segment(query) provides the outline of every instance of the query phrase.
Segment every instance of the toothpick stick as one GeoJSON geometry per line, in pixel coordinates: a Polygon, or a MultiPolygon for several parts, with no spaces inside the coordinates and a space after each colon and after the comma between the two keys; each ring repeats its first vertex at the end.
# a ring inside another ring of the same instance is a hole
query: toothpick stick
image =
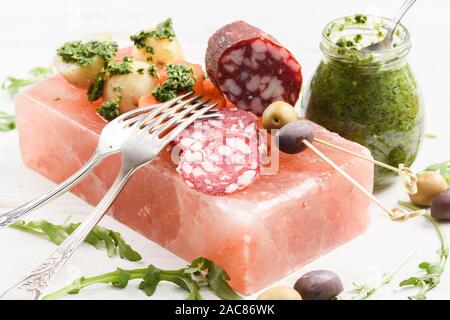
{"type": "Polygon", "coordinates": [[[415,194],[418,192],[417,187],[417,183],[418,179],[416,175],[412,171],[410,168],[406,167],[402,164],[399,165],[399,168],[394,167],[384,163],[376,160],[371,157],[366,156],[352,151],[317,138],[313,140],[322,144],[340,151],[347,153],[375,164],[379,166],[395,172],[401,176],[404,181],[405,186],[409,194],[415,194]]]}
{"type": "Polygon", "coordinates": [[[425,210],[420,210],[411,212],[407,212],[405,209],[399,208],[389,209],[376,197],[364,187],[348,174],[344,171],[341,168],[325,155],[311,143],[307,140],[305,138],[302,142],[314,152],[324,161],[338,172],[351,183],[370,199],[378,205],[388,216],[391,220],[396,221],[404,221],[415,216],[421,215],[425,214],[425,210]]]}

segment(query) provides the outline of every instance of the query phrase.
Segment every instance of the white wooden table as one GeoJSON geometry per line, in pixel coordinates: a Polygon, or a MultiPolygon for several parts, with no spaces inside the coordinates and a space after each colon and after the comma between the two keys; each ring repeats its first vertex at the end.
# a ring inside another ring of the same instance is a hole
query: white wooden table
{"type": "MultiPolygon", "coordinates": [[[[360,12],[391,16],[403,0],[389,1],[326,0],[256,1],[231,0],[227,1],[139,1],[114,2],[110,1],[53,1],[49,0],[33,1],[15,0],[2,3],[0,11],[0,78],[10,75],[22,75],[32,67],[50,65],[56,47],[64,41],[77,39],[108,31],[122,44],[126,45],[128,35],[152,25],[168,16],[172,18],[188,59],[194,62],[203,62],[208,37],[219,27],[232,20],[243,19],[273,34],[296,55],[302,65],[306,79],[310,78],[321,56],[318,46],[323,26],[333,18],[360,12]]],[[[397,288],[399,281],[416,273],[418,262],[437,259],[438,240],[430,224],[422,217],[403,224],[390,222],[380,214],[376,207],[372,207],[372,225],[365,234],[280,281],[279,284],[293,285],[296,279],[307,271],[318,269],[329,269],[339,273],[349,294],[351,294],[352,282],[367,282],[394,268],[411,250],[416,249],[416,253],[391,284],[378,292],[374,299],[403,299],[413,292],[397,288]]],[[[446,57],[450,49],[445,23],[450,7],[446,1],[420,1],[405,21],[412,34],[413,48],[410,61],[421,84],[426,99],[428,132],[438,135],[436,139],[426,139],[414,168],[418,170],[432,163],[450,159],[450,137],[448,132],[450,118],[449,61],[446,57]]],[[[101,224],[119,231],[144,257],[143,262],[135,263],[107,258],[106,253],[83,244],[54,282],[54,290],[83,275],[88,276],[111,271],[117,268],[141,268],[151,263],[164,268],[182,267],[184,261],[107,216],[101,224]]],[[[0,134],[0,210],[14,207],[52,188],[53,183],[24,166],[20,159],[17,131],[0,134]]],[[[46,240],[14,230],[0,231],[0,289],[32,267],[55,247],[46,240]]],[[[79,222],[92,208],[70,193],[39,211],[31,218],[36,219],[45,218],[57,223],[72,215],[72,221],[79,222]]],[[[137,287],[137,281],[125,291],[102,285],[85,290],[79,295],[67,297],[78,299],[148,299],[137,287]]],[[[161,284],[153,299],[184,299],[185,293],[169,284],[161,284]]],[[[394,206],[397,200],[406,197],[399,183],[378,194],[387,204],[394,206]]],[[[427,296],[434,299],[450,299],[450,269],[442,279],[442,284],[427,296]]],[[[3,94],[0,98],[0,110],[13,111],[12,102],[3,94]]],[[[444,224],[443,228],[450,238],[450,225],[444,224]]],[[[210,293],[206,298],[214,298],[210,293]]]]}

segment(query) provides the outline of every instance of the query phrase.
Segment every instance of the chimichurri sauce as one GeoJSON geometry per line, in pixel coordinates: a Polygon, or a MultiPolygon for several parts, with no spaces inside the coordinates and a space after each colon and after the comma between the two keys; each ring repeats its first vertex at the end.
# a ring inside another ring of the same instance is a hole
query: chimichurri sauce
{"type": "MultiPolygon", "coordinates": [[[[359,143],[369,148],[374,158],[393,166],[397,166],[402,163],[406,166],[410,166],[416,158],[423,136],[423,124],[424,116],[421,95],[415,79],[405,57],[400,58],[388,67],[382,63],[369,61],[349,60],[347,56],[345,61],[325,57],[320,64],[311,82],[309,90],[305,97],[306,117],[330,130],[335,132],[348,139],[359,143]]],[[[375,176],[375,188],[381,188],[392,183],[396,174],[383,168],[376,167],[375,176]]]]}

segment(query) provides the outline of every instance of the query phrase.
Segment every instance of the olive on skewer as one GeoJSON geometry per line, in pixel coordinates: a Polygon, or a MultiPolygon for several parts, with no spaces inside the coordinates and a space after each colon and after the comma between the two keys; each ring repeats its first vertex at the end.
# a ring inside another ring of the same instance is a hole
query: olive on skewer
{"type": "MultiPolygon", "coordinates": [[[[408,193],[413,194],[417,193],[417,178],[410,169],[403,166],[396,168],[375,160],[371,158],[332,144],[326,141],[314,137],[314,130],[308,121],[300,120],[296,120],[290,122],[283,126],[275,135],[277,137],[276,144],[280,151],[290,154],[300,153],[309,148],[315,153],[324,161],[342,175],[346,179],[380,207],[388,216],[392,221],[404,221],[412,217],[425,214],[425,210],[419,210],[408,212],[405,209],[399,208],[388,209],[382,202],[369,191],[344,171],[336,164],[316,147],[313,142],[319,143],[353,155],[357,157],[397,172],[405,178],[408,193]]],[[[282,118],[279,113],[275,113],[272,107],[277,101],[266,109],[271,112],[263,112],[263,123],[275,123],[270,119],[275,114],[278,118],[282,118]]],[[[289,109],[283,103],[283,107],[278,107],[280,112],[285,109],[289,109]]]]}

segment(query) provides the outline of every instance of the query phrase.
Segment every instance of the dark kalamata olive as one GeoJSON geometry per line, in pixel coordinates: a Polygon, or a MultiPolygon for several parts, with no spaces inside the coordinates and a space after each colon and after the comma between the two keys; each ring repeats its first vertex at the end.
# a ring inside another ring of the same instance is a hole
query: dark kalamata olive
{"type": "Polygon", "coordinates": [[[307,147],[303,142],[304,139],[312,143],[314,136],[314,131],[311,125],[307,121],[303,120],[299,120],[297,121],[291,122],[284,126],[279,130],[278,137],[278,142],[279,150],[286,153],[291,154],[295,154],[304,151],[307,147]]]}
{"type": "Polygon", "coordinates": [[[338,295],[343,291],[343,285],[338,275],[330,271],[324,270],[320,270],[307,273],[297,280],[293,288],[298,291],[304,300],[329,300],[338,295]]]}
{"type": "Polygon", "coordinates": [[[435,197],[432,202],[431,213],[431,215],[435,218],[439,220],[450,220],[450,189],[446,189],[448,190],[442,192],[435,197]]]}

